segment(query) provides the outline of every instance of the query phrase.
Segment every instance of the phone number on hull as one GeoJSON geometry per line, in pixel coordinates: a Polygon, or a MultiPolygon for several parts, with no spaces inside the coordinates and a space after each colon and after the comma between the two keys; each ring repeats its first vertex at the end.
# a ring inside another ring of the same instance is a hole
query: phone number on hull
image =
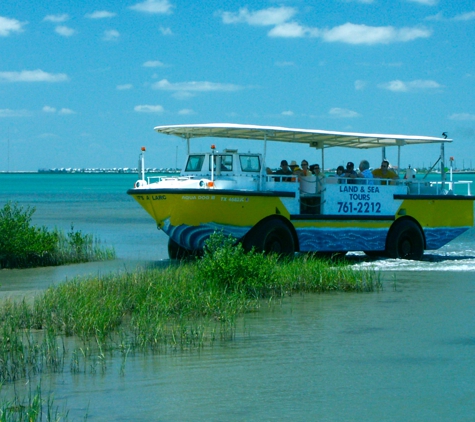
{"type": "Polygon", "coordinates": [[[381,203],[379,202],[338,202],[338,213],[381,213],[381,203]]]}

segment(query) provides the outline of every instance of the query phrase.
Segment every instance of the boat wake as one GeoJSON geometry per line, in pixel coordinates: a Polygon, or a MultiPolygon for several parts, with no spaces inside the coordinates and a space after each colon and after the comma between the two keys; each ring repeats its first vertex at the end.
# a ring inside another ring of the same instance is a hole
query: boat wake
{"type": "Polygon", "coordinates": [[[382,257],[378,258],[372,258],[368,257],[362,253],[351,253],[347,255],[347,259],[354,262],[354,265],[358,267],[370,267],[376,270],[393,271],[430,271],[475,272],[475,251],[471,250],[459,251],[450,252],[430,251],[423,256],[421,260],[416,261],[412,260],[398,259],[391,259],[382,257]]]}

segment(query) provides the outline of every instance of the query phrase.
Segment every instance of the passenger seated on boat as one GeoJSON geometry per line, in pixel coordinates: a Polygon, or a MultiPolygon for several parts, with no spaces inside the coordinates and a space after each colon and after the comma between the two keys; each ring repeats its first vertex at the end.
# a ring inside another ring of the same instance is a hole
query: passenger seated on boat
{"type": "MultiPolygon", "coordinates": [[[[357,175],[358,178],[363,179],[373,179],[373,174],[370,169],[370,165],[368,161],[363,159],[360,163],[359,168],[360,171],[357,175]]],[[[366,184],[374,185],[374,181],[372,180],[368,180],[366,184]]]]}
{"type": "MultiPolygon", "coordinates": [[[[384,159],[381,164],[381,168],[373,170],[372,173],[374,178],[383,179],[389,179],[393,180],[398,179],[398,176],[394,170],[390,168],[390,165],[388,160],[384,159]]],[[[382,180],[380,184],[385,185],[388,183],[387,180],[382,180]]]]}
{"type": "Polygon", "coordinates": [[[343,174],[343,177],[347,178],[346,183],[349,184],[355,184],[355,180],[353,180],[357,178],[357,173],[354,169],[354,163],[352,162],[348,162],[346,166],[346,168],[343,174]]]}
{"type": "Polygon", "coordinates": [[[297,171],[301,170],[297,164],[295,160],[292,160],[289,166],[293,173],[296,174],[297,171]]]}
{"type": "Polygon", "coordinates": [[[325,177],[323,173],[321,173],[319,164],[314,164],[310,167],[313,167],[313,172],[315,173],[316,177],[316,193],[320,195],[323,189],[323,181],[324,177],[325,177]]]}
{"type": "MultiPolygon", "coordinates": [[[[267,173],[268,174],[289,175],[293,175],[293,174],[288,164],[287,160],[282,160],[280,165],[282,165],[280,169],[274,172],[273,172],[268,168],[266,169],[267,173]]],[[[284,177],[283,176],[282,181],[289,182],[293,179],[290,177],[284,177]]],[[[276,183],[281,181],[281,179],[279,178],[275,178],[276,183]]]]}
{"type": "Polygon", "coordinates": [[[302,160],[301,164],[301,168],[300,169],[297,165],[297,169],[294,170],[294,174],[301,176],[309,176],[313,175],[313,173],[311,169],[309,169],[309,165],[307,161],[306,160],[302,160]]]}
{"type": "Polygon", "coordinates": [[[333,183],[346,183],[346,181],[344,177],[345,169],[342,165],[341,165],[337,167],[335,177],[337,180],[337,181],[333,183]]]}

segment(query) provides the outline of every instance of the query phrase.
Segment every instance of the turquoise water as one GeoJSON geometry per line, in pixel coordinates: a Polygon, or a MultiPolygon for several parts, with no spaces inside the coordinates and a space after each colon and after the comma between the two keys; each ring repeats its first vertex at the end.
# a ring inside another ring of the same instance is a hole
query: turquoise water
{"type": "MultiPolygon", "coordinates": [[[[245,316],[238,321],[235,339],[197,352],[128,356],[123,375],[120,358],[106,357],[107,367],[105,373],[70,374],[68,360],[63,373],[41,376],[43,395],[54,394],[55,404],[70,410],[69,419],[82,420],[86,412],[91,421],[309,421],[475,421],[475,305],[475,238],[472,230],[440,250],[427,252],[423,260],[418,262],[386,259],[371,260],[360,254],[350,254],[351,265],[375,268],[380,274],[385,289],[380,293],[303,295],[286,299],[275,307],[263,306],[260,312],[245,316]]],[[[34,223],[68,230],[72,222],[77,229],[94,234],[117,249],[118,259],[112,262],[83,264],[54,268],[0,271],[0,296],[19,298],[78,275],[100,274],[143,266],[167,264],[166,236],[155,228],[153,220],[125,192],[135,181],[135,175],[0,175],[0,207],[8,200],[36,207],[34,223]]],[[[19,381],[14,387],[19,391],[38,384],[40,378],[19,381]]],[[[10,384],[2,387],[2,395],[11,394],[14,386],[10,384]]]]}

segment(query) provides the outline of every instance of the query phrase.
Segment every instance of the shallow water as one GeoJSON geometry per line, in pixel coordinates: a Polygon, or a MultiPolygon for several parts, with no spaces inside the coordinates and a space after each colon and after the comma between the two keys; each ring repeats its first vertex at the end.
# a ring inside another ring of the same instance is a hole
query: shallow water
{"type": "MultiPolygon", "coordinates": [[[[421,262],[385,259],[373,260],[361,254],[350,254],[354,266],[372,267],[381,272],[384,288],[383,292],[358,294],[348,293],[293,296],[272,307],[265,306],[257,313],[246,315],[238,321],[235,339],[193,352],[140,355],[129,355],[125,365],[125,374],[121,375],[121,357],[106,357],[106,373],[70,374],[67,360],[64,373],[41,376],[43,397],[54,392],[55,404],[70,410],[69,419],[80,420],[88,413],[88,420],[233,421],[449,421],[475,420],[475,365],[475,252],[474,229],[440,250],[429,252],[421,262]]],[[[150,217],[124,193],[132,182],[124,174],[106,179],[90,179],[82,175],[73,183],[52,178],[47,183],[34,179],[25,187],[25,179],[17,180],[14,192],[0,192],[0,206],[9,199],[37,206],[34,223],[68,229],[72,221],[75,228],[97,235],[100,239],[116,248],[118,259],[114,261],[29,270],[0,270],[0,296],[21,297],[78,275],[99,274],[150,265],[167,265],[166,237],[156,230],[150,217]],[[110,183],[109,191],[103,186],[110,183]]],[[[36,384],[39,379],[32,379],[27,386],[24,380],[16,384],[17,392],[36,384]]],[[[13,384],[3,386],[2,395],[12,394],[13,384]]]]}
{"type": "Polygon", "coordinates": [[[125,366],[125,375],[120,375],[120,358],[108,359],[106,373],[71,375],[67,373],[43,377],[43,391],[53,391],[56,403],[66,403],[72,417],[79,419],[88,412],[89,420],[234,421],[363,421],[471,421],[475,412],[475,369],[473,362],[475,355],[474,307],[475,293],[475,272],[460,273],[448,278],[447,273],[425,272],[414,277],[414,272],[386,273],[383,292],[371,294],[348,294],[298,295],[272,307],[264,306],[259,313],[248,314],[239,321],[235,340],[193,352],[129,356],[125,366]]]}

